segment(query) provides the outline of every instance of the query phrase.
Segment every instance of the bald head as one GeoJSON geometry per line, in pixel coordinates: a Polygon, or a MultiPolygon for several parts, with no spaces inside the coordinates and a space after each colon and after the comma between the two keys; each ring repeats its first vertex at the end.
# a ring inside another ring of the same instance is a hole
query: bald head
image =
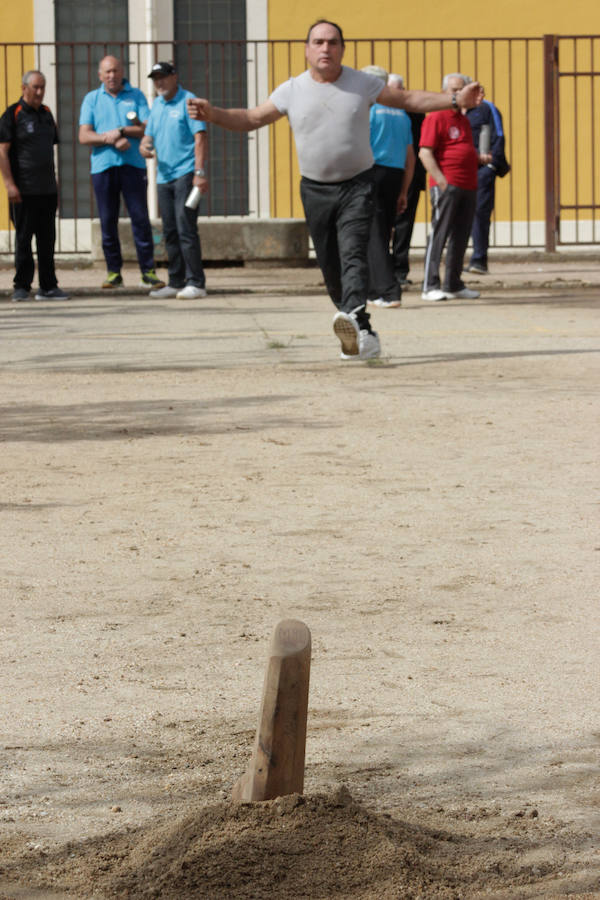
{"type": "Polygon", "coordinates": [[[106,56],[100,61],[98,73],[100,81],[104,84],[105,89],[111,94],[115,96],[120,92],[122,86],[124,74],[122,62],[117,58],[113,56],[106,56]]]}

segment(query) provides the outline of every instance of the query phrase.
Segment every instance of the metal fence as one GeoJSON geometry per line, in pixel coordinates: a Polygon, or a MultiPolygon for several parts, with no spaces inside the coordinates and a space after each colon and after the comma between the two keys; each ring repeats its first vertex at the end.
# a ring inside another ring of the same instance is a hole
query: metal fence
{"type": "MultiPolygon", "coordinates": [[[[597,218],[600,174],[595,150],[600,134],[597,60],[600,38],[591,36],[543,38],[375,39],[347,40],[344,63],[357,68],[374,63],[403,76],[407,87],[439,90],[444,73],[461,71],[484,83],[486,95],[503,113],[506,136],[506,153],[513,169],[507,177],[498,181],[491,237],[492,247],[554,247],[558,243],[594,243],[600,240],[597,218]]],[[[61,189],[57,251],[81,253],[90,250],[90,219],[95,216],[95,203],[89,177],[89,152],[78,144],[78,112],[84,93],[98,86],[97,63],[108,52],[123,58],[128,79],[147,93],[152,88],[146,76],[157,59],[175,60],[183,86],[221,106],[252,106],[265,100],[274,86],[305,69],[303,40],[293,41],[217,41],[41,43],[0,44],[0,95],[5,107],[19,97],[22,71],[39,67],[47,76],[46,101],[57,117],[61,139],[57,160],[61,189]]],[[[229,133],[215,127],[209,129],[211,189],[202,215],[302,218],[298,187],[299,175],[291,131],[285,118],[267,129],[248,134],[229,133]]],[[[10,221],[4,192],[0,196],[0,252],[11,250],[10,221]]],[[[427,227],[427,202],[421,201],[413,244],[424,247],[427,227]]],[[[150,214],[157,216],[155,190],[149,191],[150,214]]]]}
{"type": "Polygon", "coordinates": [[[547,212],[546,235],[546,248],[551,251],[559,244],[594,244],[600,242],[600,168],[598,162],[600,140],[600,36],[565,36],[545,35],[544,40],[544,90],[546,119],[545,140],[546,156],[545,183],[547,212]]]}

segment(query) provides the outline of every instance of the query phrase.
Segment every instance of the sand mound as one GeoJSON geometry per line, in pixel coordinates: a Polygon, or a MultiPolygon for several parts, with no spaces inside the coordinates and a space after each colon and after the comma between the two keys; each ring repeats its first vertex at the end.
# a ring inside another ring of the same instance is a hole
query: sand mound
{"type": "Polygon", "coordinates": [[[376,898],[437,898],[541,896],[552,896],[552,873],[516,861],[528,844],[524,835],[491,839],[481,834],[476,838],[414,826],[365,810],[344,787],[327,796],[290,796],[265,803],[236,806],[228,803],[190,809],[179,819],[62,848],[59,853],[18,861],[19,869],[4,868],[4,873],[31,891],[0,896],[163,898],[322,898],[329,897],[376,898]]]}

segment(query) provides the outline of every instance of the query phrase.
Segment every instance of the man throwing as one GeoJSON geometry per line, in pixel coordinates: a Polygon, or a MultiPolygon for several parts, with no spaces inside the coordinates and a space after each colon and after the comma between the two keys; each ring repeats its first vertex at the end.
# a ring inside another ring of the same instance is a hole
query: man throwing
{"type": "MultiPolygon", "coordinates": [[[[333,319],[333,328],[341,344],[341,358],[345,360],[369,359],[380,355],[380,340],[371,328],[366,306],[368,287],[367,247],[373,211],[373,156],[370,145],[369,109],[374,102],[420,112],[450,108],[456,99],[447,94],[391,89],[374,76],[343,66],[344,42],[341,28],[334,23],[321,20],[309,28],[305,46],[308,70],[277,87],[266,102],[252,109],[223,109],[212,106],[207,99],[190,99],[188,105],[192,116],[235,131],[251,131],[274,122],[286,114],[293,130],[301,175],[301,195],[308,226],[329,294],[338,310],[333,319]]],[[[460,102],[471,105],[478,92],[478,85],[470,84],[460,90],[460,102]]]]}
{"type": "Polygon", "coordinates": [[[149,297],[191,299],[206,297],[205,277],[197,228],[198,208],[186,207],[186,200],[194,186],[204,195],[209,187],[205,171],[207,148],[206,124],[188,118],[186,100],[194,95],[180,87],[175,67],[170,62],[157,62],[150,73],[157,93],[140,147],[141,155],[147,158],[154,156],[154,148],[158,158],[158,198],[169,265],[169,284],[150,291],[149,297]]]}
{"type": "Polygon", "coordinates": [[[130,216],[134,240],[141,273],[141,284],[151,288],[162,287],[164,283],[156,276],[152,232],[147,209],[147,185],[146,164],[139,151],[139,144],[144,132],[143,122],[148,118],[149,108],[144,94],[125,79],[121,62],[112,55],[101,60],[98,73],[101,87],[85,95],[80,112],[79,142],[91,148],[91,172],[102,232],[102,244],[108,271],[102,287],[108,289],[122,285],[122,257],[118,231],[119,207],[122,194],[130,216]],[[130,123],[127,113],[135,113],[135,121],[130,123]]]}
{"type": "Polygon", "coordinates": [[[442,301],[453,298],[472,299],[479,297],[479,293],[466,287],[461,277],[464,256],[468,242],[476,204],[478,155],[473,144],[472,133],[466,113],[469,103],[462,99],[466,78],[460,74],[451,74],[444,77],[443,89],[457,100],[456,107],[427,116],[422,125],[419,156],[430,177],[432,212],[431,230],[426,251],[422,299],[432,301],[442,301]],[[439,271],[442,253],[447,243],[444,287],[441,286],[439,271]]]}
{"type": "Polygon", "coordinates": [[[34,275],[34,261],[32,251],[32,236],[36,237],[39,283],[36,299],[64,300],[69,298],[57,285],[54,260],[55,236],[55,219],[57,207],[57,185],[54,163],[54,146],[58,141],[57,128],[51,112],[43,103],[46,84],[45,76],[39,70],[25,72],[22,81],[22,96],[18,102],[9,106],[0,119],[0,170],[7,190],[11,219],[15,227],[15,269],[13,302],[28,300],[34,275]]]}

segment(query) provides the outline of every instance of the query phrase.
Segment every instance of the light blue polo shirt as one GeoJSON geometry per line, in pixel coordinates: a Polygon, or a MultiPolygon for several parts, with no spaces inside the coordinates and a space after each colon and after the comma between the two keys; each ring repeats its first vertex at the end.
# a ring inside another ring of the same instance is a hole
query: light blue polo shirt
{"type": "MultiPolygon", "coordinates": [[[[91,125],[95,132],[102,133],[129,124],[126,117],[127,112],[134,110],[141,122],[147,121],[150,111],[146,98],[141,90],[132,87],[124,78],[121,91],[115,98],[106,90],[104,84],[97,89],[86,94],[82,103],[79,122],[80,125],[91,125]]],[[[146,163],[139,151],[140,139],[128,138],[132,147],[122,153],[110,145],[94,147],[91,153],[91,173],[96,174],[115,166],[129,165],[145,169],[146,163]]]]}
{"type": "Polygon", "coordinates": [[[370,138],[374,159],[376,164],[389,167],[404,169],[406,161],[407,146],[412,145],[412,128],[410,119],[404,110],[385,106],[380,104],[374,104],[370,111],[370,138]]]}
{"type": "Polygon", "coordinates": [[[172,100],[166,101],[162,96],[157,96],[153,103],[146,127],[145,134],[153,138],[158,164],[157,183],[168,183],[195,170],[194,134],[206,130],[206,124],[201,121],[190,119],[187,110],[186,102],[188,98],[194,98],[194,94],[179,86],[172,100]]]}

